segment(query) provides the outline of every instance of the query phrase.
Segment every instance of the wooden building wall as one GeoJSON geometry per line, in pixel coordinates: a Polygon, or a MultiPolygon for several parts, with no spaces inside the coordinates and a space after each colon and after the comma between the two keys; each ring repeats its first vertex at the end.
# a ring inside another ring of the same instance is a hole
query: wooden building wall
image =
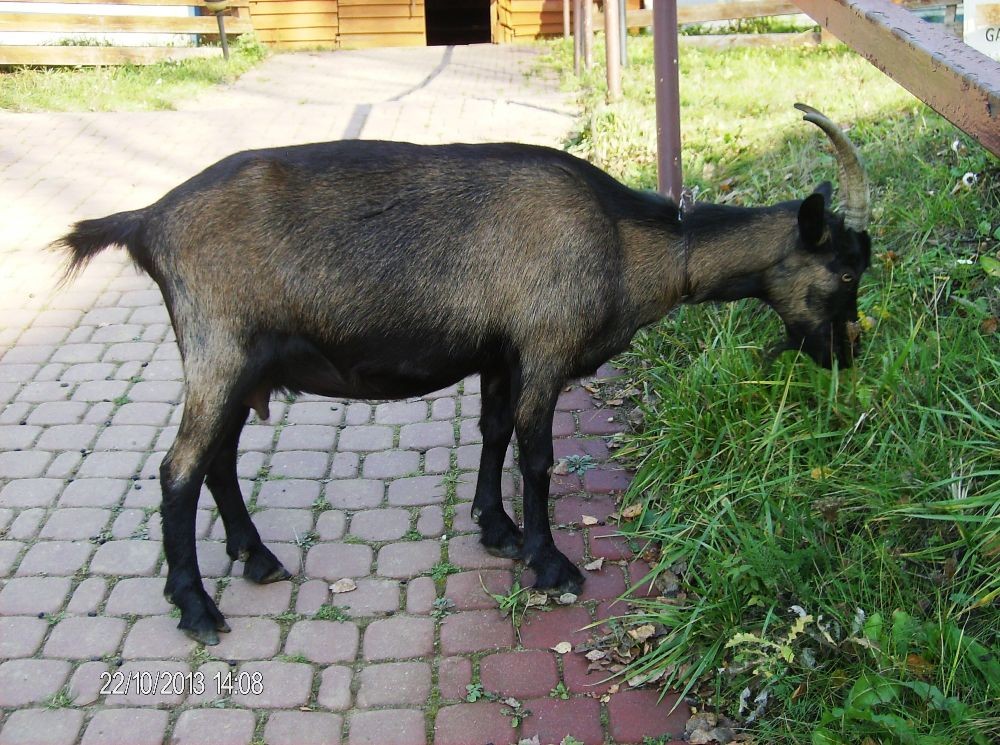
{"type": "Polygon", "coordinates": [[[338,16],[338,0],[250,0],[250,16],[257,38],[270,46],[286,49],[331,48],[337,45],[339,29],[338,16]]]}
{"type": "MultiPolygon", "coordinates": [[[[257,34],[262,42],[281,48],[339,47],[354,48],[398,46],[421,46],[427,43],[424,0],[249,0],[251,18],[257,34]]],[[[494,42],[503,43],[562,34],[562,0],[493,0],[497,15],[494,21],[494,42]]],[[[627,0],[629,10],[640,8],[640,0],[627,0]]]]}
{"type": "MultiPolygon", "coordinates": [[[[563,31],[563,0],[498,0],[498,32],[494,41],[501,43],[562,35],[563,31]]],[[[639,10],[640,0],[626,0],[628,10],[639,10]]]]}
{"type": "Polygon", "coordinates": [[[424,0],[340,0],[340,46],[344,48],[355,48],[397,46],[421,46],[426,44],[424,0]]]}

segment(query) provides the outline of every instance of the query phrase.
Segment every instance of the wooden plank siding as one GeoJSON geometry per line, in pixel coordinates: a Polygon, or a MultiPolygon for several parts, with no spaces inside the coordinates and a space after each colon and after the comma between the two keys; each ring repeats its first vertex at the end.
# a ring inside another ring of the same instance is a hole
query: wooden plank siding
{"type": "MultiPolygon", "coordinates": [[[[195,34],[218,39],[217,19],[206,10],[200,0],[0,0],[0,31],[38,33],[72,37],[78,34],[195,34]],[[100,8],[84,8],[89,5],[192,7],[199,15],[121,15],[109,15],[102,13],[100,8]],[[20,9],[14,13],[3,10],[13,1],[36,4],[40,10],[55,3],[73,5],[85,12],[33,12],[20,9]]],[[[197,57],[221,56],[219,47],[169,46],[139,46],[141,39],[133,46],[88,45],[85,41],[80,46],[39,43],[18,43],[15,32],[13,42],[0,45],[0,65],[88,65],[145,64],[170,59],[176,60],[197,57]]],[[[252,31],[248,11],[249,0],[231,0],[225,21],[226,33],[233,36],[252,31]]]]}
{"type": "Polygon", "coordinates": [[[269,46],[282,49],[331,48],[336,46],[339,32],[339,0],[250,0],[250,13],[251,21],[258,39],[269,46]]]}
{"type": "Polygon", "coordinates": [[[340,46],[344,48],[359,48],[393,46],[422,46],[426,44],[426,20],[423,0],[408,1],[404,0],[340,0],[340,46]]]}
{"type": "MultiPolygon", "coordinates": [[[[494,40],[505,42],[527,40],[561,35],[563,31],[563,0],[498,0],[497,7],[500,38],[494,40]]],[[[640,9],[640,0],[626,0],[629,13],[640,9]]],[[[603,30],[603,20],[600,26],[595,20],[594,30],[603,30]]]]}

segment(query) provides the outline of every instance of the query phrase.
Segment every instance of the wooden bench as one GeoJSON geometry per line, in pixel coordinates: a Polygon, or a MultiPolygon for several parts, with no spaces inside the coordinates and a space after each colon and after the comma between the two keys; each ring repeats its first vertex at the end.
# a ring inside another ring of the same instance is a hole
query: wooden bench
{"type": "MultiPolygon", "coordinates": [[[[193,34],[218,38],[218,21],[200,0],[0,0],[0,32],[45,32],[70,37],[86,33],[193,34]],[[179,16],[126,14],[110,15],[99,7],[91,8],[92,13],[76,14],[66,12],[40,13],[8,10],[13,2],[36,4],[40,7],[56,3],[80,6],[88,5],[185,7],[195,8],[198,15],[179,16]]],[[[60,40],[50,44],[21,44],[0,42],[0,65],[85,65],[146,64],[166,60],[221,56],[221,49],[214,46],[122,46],[92,45],[84,41],[76,44],[60,40]]],[[[223,11],[227,38],[253,31],[249,14],[249,0],[229,0],[229,8],[223,11]]]]}

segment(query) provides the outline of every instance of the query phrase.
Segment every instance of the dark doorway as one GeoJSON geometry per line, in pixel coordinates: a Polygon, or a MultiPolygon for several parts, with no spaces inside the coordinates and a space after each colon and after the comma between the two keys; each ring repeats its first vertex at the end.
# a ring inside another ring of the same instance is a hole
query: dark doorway
{"type": "Polygon", "coordinates": [[[453,45],[491,42],[490,0],[425,0],[427,45],[453,45]]]}

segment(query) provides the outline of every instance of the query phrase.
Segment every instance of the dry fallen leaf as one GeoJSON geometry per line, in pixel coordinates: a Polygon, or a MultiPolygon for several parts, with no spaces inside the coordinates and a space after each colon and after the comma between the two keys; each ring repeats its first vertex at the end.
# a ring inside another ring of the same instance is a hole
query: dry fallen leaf
{"type": "Polygon", "coordinates": [[[623,519],[630,520],[638,517],[641,513],[643,508],[641,504],[633,504],[623,509],[620,514],[623,519]]]}
{"type": "Polygon", "coordinates": [[[333,593],[338,594],[350,592],[356,590],[357,586],[354,580],[349,578],[343,578],[330,585],[330,589],[333,593]]]}
{"type": "Polygon", "coordinates": [[[599,571],[603,568],[604,558],[600,557],[584,565],[584,569],[591,571],[599,571]]]}
{"type": "Polygon", "coordinates": [[[552,650],[561,655],[569,653],[572,649],[572,644],[567,641],[563,641],[552,647],[552,650]]]}
{"type": "Polygon", "coordinates": [[[981,331],[984,335],[991,335],[997,332],[1000,327],[1000,320],[996,317],[990,317],[983,320],[980,327],[981,331]]]}
{"type": "Polygon", "coordinates": [[[538,591],[530,591],[527,596],[526,607],[539,607],[547,605],[549,597],[546,593],[538,591]]]}
{"type": "Polygon", "coordinates": [[[585,656],[587,659],[593,662],[605,658],[607,654],[601,650],[595,649],[588,652],[585,656]]]}
{"type": "Polygon", "coordinates": [[[651,624],[646,624],[628,631],[629,636],[638,641],[642,642],[650,638],[655,633],[655,627],[651,624]]]}
{"type": "Polygon", "coordinates": [[[597,525],[599,521],[596,517],[588,515],[583,515],[581,520],[582,524],[586,526],[590,526],[597,525]]]}
{"type": "Polygon", "coordinates": [[[561,605],[570,605],[577,600],[577,595],[573,593],[562,593],[557,599],[557,603],[561,605]]]}
{"type": "Polygon", "coordinates": [[[567,461],[564,459],[560,459],[551,470],[552,475],[567,475],[569,472],[569,467],[567,461]]]}

